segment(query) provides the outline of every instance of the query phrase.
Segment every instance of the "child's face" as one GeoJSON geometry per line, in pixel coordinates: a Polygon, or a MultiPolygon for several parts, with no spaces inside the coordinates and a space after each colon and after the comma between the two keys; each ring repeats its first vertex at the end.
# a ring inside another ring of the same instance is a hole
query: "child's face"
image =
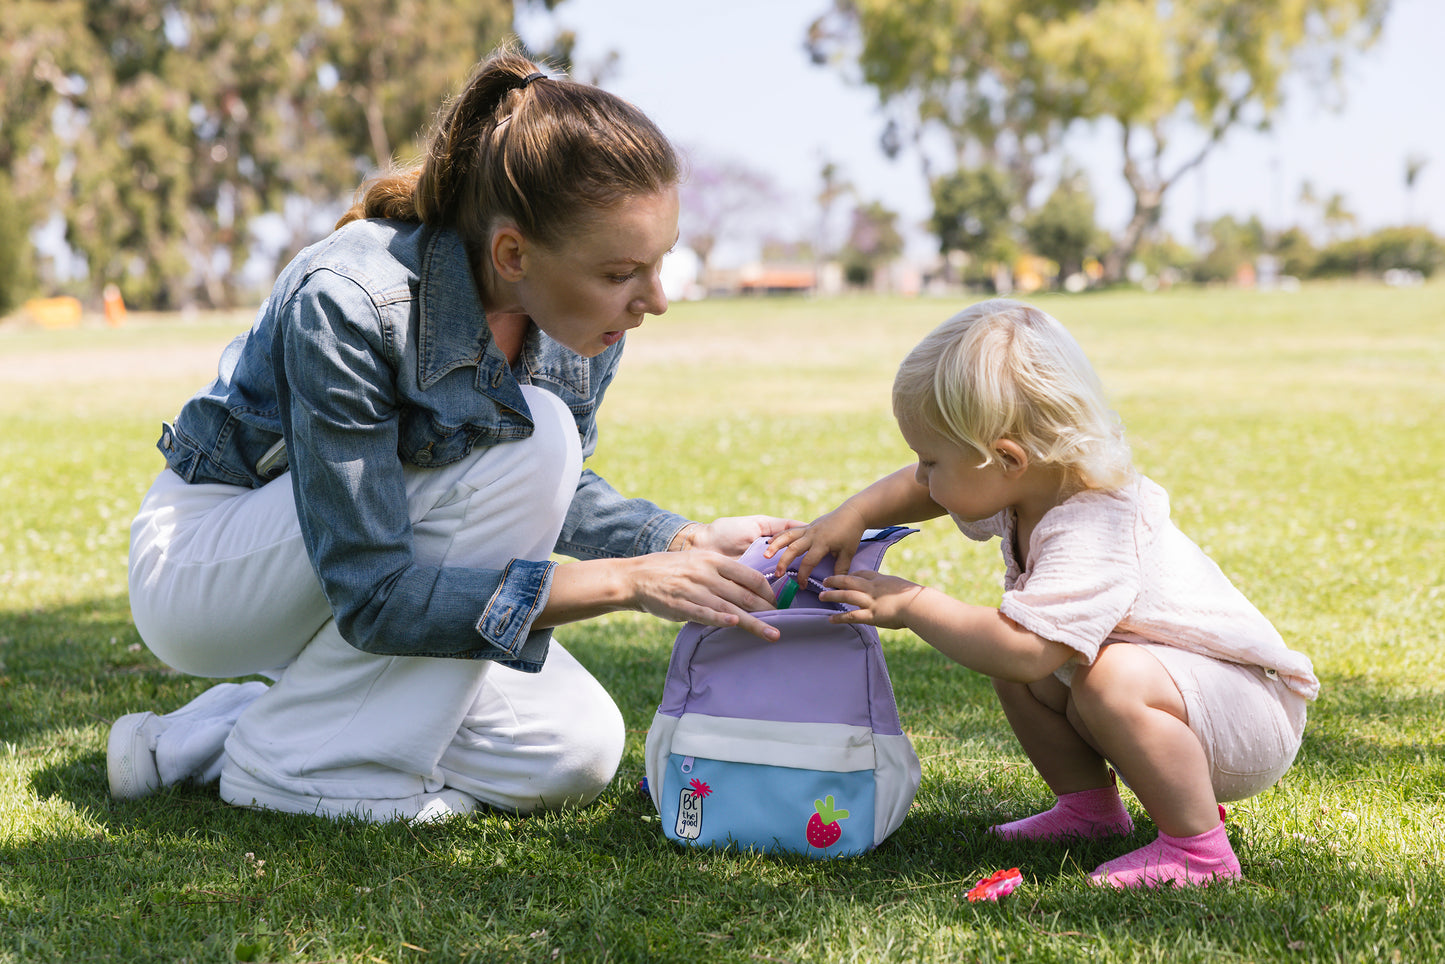
{"type": "Polygon", "coordinates": [[[991,517],[1014,503],[1017,490],[1006,474],[1005,465],[998,459],[986,466],[981,466],[982,456],[972,448],[961,446],[926,426],[910,420],[899,421],[900,432],[918,459],[915,478],[920,485],[927,487],[934,502],[963,521],[977,521],[991,517]]]}

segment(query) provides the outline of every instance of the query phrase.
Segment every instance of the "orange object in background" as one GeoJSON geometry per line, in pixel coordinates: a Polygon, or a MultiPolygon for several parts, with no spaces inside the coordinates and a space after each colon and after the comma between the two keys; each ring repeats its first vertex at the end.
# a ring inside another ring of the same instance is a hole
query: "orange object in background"
{"type": "Polygon", "coordinates": [[[120,289],[114,283],[105,285],[103,293],[104,314],[107,324],[113,327],[118,327],[123,324],[126,314],[126,307],[120,289]]]}
{"type": "Polygon", "coordinates": [[[69,328],[78,326],[82,316],[82,306],[78,299],[68,296],[41,299],[32,299],[24,303],[25,310],[42,328],[69,328]]]}

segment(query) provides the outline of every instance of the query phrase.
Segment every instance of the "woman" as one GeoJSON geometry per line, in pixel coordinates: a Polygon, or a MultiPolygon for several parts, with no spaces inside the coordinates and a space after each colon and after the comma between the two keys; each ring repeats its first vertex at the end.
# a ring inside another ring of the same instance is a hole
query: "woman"
{"type": "Polygon", "coordinates": [[[212,678],[264,673],[276,683],[220,684],[172,714],[130,713],[113,726],[107,752],[112,794],[131,798],[180,779],[219,779],[221,798],[235,805],[379,820],[442,817],[488,805],[522,812],[588,803],[611,781],[625,742],[620,711],[594,678],[550,636],[552,627],[622,608],[773,633],[748,613],[772,605],[765,578],[733,560],[754,538],[783,531],[790,521],[757,515],[697,524],[616,491],[581,464],[596,446],[595,410],[615,373],[625,332],[668,307],[658,279],[662,258],[677,240],[679,163],[670,144],[638,110],[597,88],[548,78],[530,60],[503,49],[481,64],[459,96],[443,110],[421,168],[370,184],[331,236],[303,252],[283,271],[252,329],[226,348],[217,381],[188,402],[158,442],[168,464],[146,496],[132,528],[130,591],[136,627],[155,655],[181,671],[212,678]],[[548,562],[554,549],[580,561],[548,562]]]}

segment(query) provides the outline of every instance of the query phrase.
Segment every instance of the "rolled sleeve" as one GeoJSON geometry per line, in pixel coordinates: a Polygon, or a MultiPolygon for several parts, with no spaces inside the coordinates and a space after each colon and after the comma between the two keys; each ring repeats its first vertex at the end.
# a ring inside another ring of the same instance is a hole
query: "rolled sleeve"
{"type": "Polygon", "coordinates": [[[551,630],[531,628],[548,600],[555,563],[515,559],[503,571],[496,591],[490,598],[476,624],[476,631],[495,648],[497,654],[490,657],[496,661],[526,671],[538,671],[543,664],[550,644],[551,630]]]}

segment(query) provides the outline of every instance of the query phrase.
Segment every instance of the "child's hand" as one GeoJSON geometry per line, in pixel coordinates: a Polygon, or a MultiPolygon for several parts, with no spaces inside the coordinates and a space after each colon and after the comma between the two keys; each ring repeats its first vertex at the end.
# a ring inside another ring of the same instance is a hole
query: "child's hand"
{"type": "Polygon", "coordinates": [[[845,504],[806,525],[791,529],[776,536],[765,550],[765,558],[780,552],[775,574],[779,576],[784,574],[793,560],[801,557],[798,569],[798,582],[805,586],[812,569],[829,554],[835,557],[834,573],[846,573],[863,535],[867,528],[861,516],[845,504]]]}
{"type": "Polygon", "coordinates": [[[739,556],[760,537],[774,537],[786,531],[803,525],[800,521],[760,515],[719,518],[710,523],[690,525],[682,530],[672,549],[702,549],[721,553],[734,558],[739,556]]]}
{"type": "Polygon", "coordinates": [[[848,575],[833,575],[823,582],[829,589],[818,596],[821,601],[858,607],[853,610],[833,615],[829,620],[836,623],[863,623],[882,628],[900,629],[909,628],[907,616],[908,607],[923,590],[923,586],[898,577],[880,574],[872,571],[862,570],[848,575]]]}

